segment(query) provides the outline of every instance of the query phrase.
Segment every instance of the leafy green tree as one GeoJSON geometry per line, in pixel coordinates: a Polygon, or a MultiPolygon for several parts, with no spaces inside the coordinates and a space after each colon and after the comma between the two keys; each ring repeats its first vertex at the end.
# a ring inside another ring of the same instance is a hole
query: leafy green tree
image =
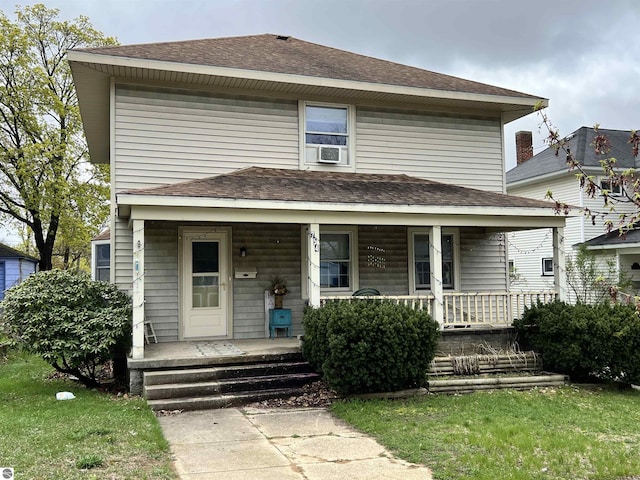
{"type": "MultiPolygon", "coordinates": [[[[567,140],[552,123],[540,104],[533,108],[540,114],[542,125],[548,133],[546,143],[551,147],[555,149],[556,155],[564,154],[569,171],[574,172],[576,178],[587,197],[592,199],[598,197],[602,198],[602,207],[598,209],[583,207],[582,212],[595,226],[597,219],[602,219],[607,233],[617,229],[621,235],[636,227],[640,221],[640,176],[637,168],[628,168],[623,170],[618,166],[616,157],[608,157],[600,161],[604,176],[608,179],[607,185],[614,187],[621,187],[621,195],[615,195],[610,191],[597,182],[597,178],[586,171],[579,157],[567,147],[567,140]],[[634,208],[620,208],[621,205],[630,205],[634,208]]],[[[597,155],[608,156],[611,150],[611,145],[607,136],[599,131],[599,125],[595,125],[596,135],[591,145],[597,155]]],[[[630,154],[637,158],[640,151],[640,133],[631,129],[628,142],[630,154]]],[[[555,202],[555,211],[567,214],[572,207],[560,199],[555,198],[552,191],[547,191],[547,197],[555,202]]]]}
{"type": "Polygon", "coordinates": [[[615,260],[609,257],[598,257],[595,253],[587,249],[587,245],[581,244],[577,249],[575,256],[568,256],[566,265],[567,277],[567,282],[579,302],[587,304],[604,302],[610,300],[614,289],[623,291],[631,287],[631,279],[622,272],[618,272],[615,260]]]}
{"type": "Polygon", "coordinates": [[[108,172],[88,163],[88,154],[83,134],[78,104],[70,68],[64,56],[69,49],[116,44],[115,40],[94,29],[87,18],[82,16],[72,21],[58,21],[59,10],[37,5],[17,9],[15,22],[10,19],[0,10],[0,214],[14,223],[26,226],[30,231],[40,258],[40,270],[50,270],[58,236],[62,234],[65,241],[61,248],[71,251],[73,242],[78,239],[85,242],[95,233],[108,214],[108,172]]]}

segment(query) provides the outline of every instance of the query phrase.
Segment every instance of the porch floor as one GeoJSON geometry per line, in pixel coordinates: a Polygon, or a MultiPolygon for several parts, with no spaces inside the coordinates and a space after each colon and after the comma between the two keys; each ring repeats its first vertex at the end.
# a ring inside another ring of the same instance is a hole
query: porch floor
{"type": "Polygon", "coordinates": [[[218,340],[153,343],[145,346],[143,359],[128,359],[129,368],[138,369],[171,367],[213,365],[254,362],[268,359],[272,357],[298,355],[302,352],[299,338],[276,338],[270,339],[218,340]]]}

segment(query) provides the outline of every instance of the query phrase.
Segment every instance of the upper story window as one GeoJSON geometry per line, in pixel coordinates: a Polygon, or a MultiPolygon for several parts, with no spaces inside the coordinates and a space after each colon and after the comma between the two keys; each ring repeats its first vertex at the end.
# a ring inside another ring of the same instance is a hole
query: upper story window
{"type": "Polygon", "coordinates": [[[352,112],[351,107],[344,105],[332,105],[301,103],[301,109],[302,125],[304,129],[303,141],[304,147],[304,155],[303,164],[307,166],[312,165],[327,168],[332,165],[347,166],[352,164],[351,160],[353,143],[352,112]]]}
{"type": "Polygon", "coordinates": [[[614,184],[611,179],[607,178],[600,179],[600,186],[601,192],[606,191],[608,195],[613,196],[618,196],[622,195],[622,186],[619,184],[614,184]]]}

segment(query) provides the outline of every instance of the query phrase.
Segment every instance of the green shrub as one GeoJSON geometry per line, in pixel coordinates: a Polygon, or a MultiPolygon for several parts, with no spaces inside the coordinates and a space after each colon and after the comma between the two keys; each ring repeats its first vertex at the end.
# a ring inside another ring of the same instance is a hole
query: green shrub
{"type": "Polygon", "coordinates": [[[310,364],[323,374],[325,379],[332,388],[343,394],[390,391],[421,386],[425,381],[428,368],[435,355],[439,333],[439,326],[426,311],[414,310],[407,306],[379,300],[361,299],[351,302],[335,301],[316,309],[310,308],[305,311],[304,320],[305,331],[303,353],[310,364]]]}
{"type": "Polygon", "coordinates": [[[579,381],[594,378],[625,381],[631,383],[640,382],[640,319],[634,306],[601,304],[591,305],[582,304],[572,305],[557,301],[549,304],[539,304],[526,309],[521,319],[515,321],[514,326],[523,342],[541,353],[546,369],[568,374],[572,379],[579,381]]]}
{"type": "Polygon", "coordinates": [[[87,275],[71,273],[67,271],[54,270],[36,273],[22,283],[8,290],[2,303],[4,310],[1,327],[14,343],[21,345],[29,351],[39,355],[59,372],[75,375],[81,382],[90,387],[98,386],[97,375],[101,366],[108,360],[114,359],[116,353],[125,350],[130,338],[131,326],[131,305],[129,297],[114,286],[103,282],[91,281],[87,275]]]}

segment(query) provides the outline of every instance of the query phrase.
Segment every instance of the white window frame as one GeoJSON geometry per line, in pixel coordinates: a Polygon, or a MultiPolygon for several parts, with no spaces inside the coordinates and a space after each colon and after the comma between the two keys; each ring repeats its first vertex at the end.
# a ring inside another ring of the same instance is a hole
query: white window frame
{"type": "MultiPolygon", "coordinates": [[[[419,294],[431,291],[431,289],[416,288],[415,261],[415,241],[414,239],[416,235],[431,235],[431,229],[425,228],[408,228],[408,265],[409,287],[412,294],[419,294]]],[[[443,286],[443,289],[449,291],[458,291],[460,288],[460,267],[459,228],[443,228],[441,234],[443,236],[447,235],[452,237],[453,247],[453,286],[443,286]]]]}
{"type": "Polygon", "coordinates": [[[622,185],[613,185],[611,178],[607,177],[602,177],[599,179],[600,195],[603,195],[601,190],[606,190],[609,192],[607,196],[616,197],[622,196],[623,192],[622,185]]]}
{"type": "MultiPolygon", "coordinates": [[[[321,293],[354,293],[358,288],[359,279],[358,272],[358,258],[359,254],[358,249],[358,226],[327,227],[320,226],[320,243],[322,240],[322,234],[347,234],[349,237],[349,252],[350,256],[349,263],[349,287],[321,287],[321,293]]],[[[322,258],[320,258],[320,262],[322,263],[322,258]]]]}
{"type": "Polygon", "coordinates": [[[541,275],[544,276],[554,276],[554,266],[553,257],[542,257],[541,260],[541,275]],[[552,262],[551,263],[551,270],[545,269],[545,263],[548,261],[552,262]]]}
{"type": "Polygon", "coordinates": [[[109,281],[111,281],[112,265],[113,250],[114,249],[110,248],[109,265],[108,267],[98,267],[97,262],[98,258],[97,254],[98,246],[107,245],[111,245],[111,240],[97,240],[92,242],[91,247],[91,276],[92,280],[98,280],[98,273],[97,275],[99,269],[109,268],[109,281]]]}
{"type": "Polygon", "coordinates": [[[305,101],[300,100],[298,104],[299,116],[299,169],[304,170],[337,171],[356,171],[355,150],[356,138],[355,134],[356,128],[355,116],[356,116],[355,106],[347,104],[337,104],[321,102],[305,101]],[[317,107],[340,108],[347,110],[347,144],[346,148],[347,154],[347,164],[342,161],[336,164],[313,161],[307,162],[306,155],[306,106],[317,107]]]}

